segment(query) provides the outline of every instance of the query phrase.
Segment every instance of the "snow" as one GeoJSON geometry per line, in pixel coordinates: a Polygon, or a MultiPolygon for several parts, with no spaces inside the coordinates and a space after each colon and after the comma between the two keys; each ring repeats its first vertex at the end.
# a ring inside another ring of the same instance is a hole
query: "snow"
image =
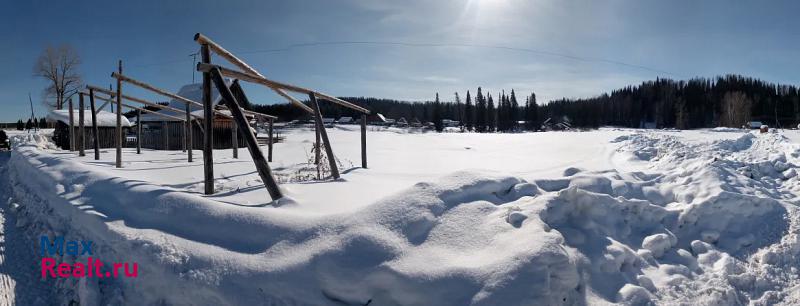
{"type": "Polygon", "coordinates": [[[505,134],[419,133],[403,129],[369,127],[369,170],[351,166],[360,163],[358,127],[338,126],[329,131],[335,153],[343,165],[343,178],[334,182],[293,180],[307,165],[313,132],[305,128],[282,131],[287,141],[276,145],[273,167],[289,199],[271,203],[244,149],[237,160],[230,157],[230,150],[215,150],[217,195],[202,195],[202,162],[187,164],[181,151],[124,151],[122,170],[113,167],[113,151],[103,151],[100,161],[51,148],[43,136],[17,134],[9,166],[9,180],[27,230],[91,240],[101,246],[96,255],[107,261],[137,261],[141,268],[139,279],[59,281],[61,295],[88,304],[130,303],[135,304],[481,305],[684,304],[715,305],[748,304],[794,304],[800,301],[798,267],[800,247],[798,208],[800,180],[794,171],[800,160],[797,131],[759,134],[745,130],[649,131],[605,128],[596,131],[505,134]]]}
{"type": "MultiPolygon", "coordinates": [[[[116,113],[113,113],[105,111],[97,111],[96,117],[97,127],[116,127],[116,113]]],[[[62,122],[69,125],[69,110],[52,110],[47,116],[48,119],[62,122]]],[[[91,110],[86,110],[84,116],[84,126],[88,127],[92,126],[91,110]]],[[[73,111],[73,122],[76,127],[80,124],[78,111],[77,109],[73,111]]],[[[132,125],[126,117],[122,116],[120,121],[121,127],[129,127],[132,125]]]]}

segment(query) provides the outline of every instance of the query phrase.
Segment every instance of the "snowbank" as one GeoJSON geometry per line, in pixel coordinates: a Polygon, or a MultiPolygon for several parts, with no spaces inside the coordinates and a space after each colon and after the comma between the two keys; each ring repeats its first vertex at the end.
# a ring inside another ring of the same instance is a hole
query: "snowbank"
{"type": "Polygon", "coordinates": [[[562,179],[529,179],[483,171],[457,172],[431,182],[423,182],[351,213],[304,217],[283,207],[242,207],[139,180],[125,179],[89,170],[85,165],[50,154],[33,137],[15,148],[8,168],[15,193],[23,207],[19,217],[41,233],[93,240],[99,246],[97,255],[105,261],[139,261],[140,278],[130,279],[63,281],[63,292],[84,304],[130,303],[147,304],[462,305],[573,305],[611,303],[643,305],[650,303],[734,304],[791,302],[795,295],[788,289],[800,284],[795,272],[800,250],[795,202],[800,191],[798,176],[786,174],[795,167],[800,150],[779,134],[745,135],[735,139],[689,144],[677,136],[653,131],[621,136],[612,142],[622,160],[637,160],[647,166],[642,172],[588,171],[565,165],[562,179]]]}

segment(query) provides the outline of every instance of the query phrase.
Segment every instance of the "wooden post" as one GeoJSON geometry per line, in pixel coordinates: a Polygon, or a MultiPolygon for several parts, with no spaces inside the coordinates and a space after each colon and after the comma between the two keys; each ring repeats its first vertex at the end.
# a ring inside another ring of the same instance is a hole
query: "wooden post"
{"type": "Polygon", "coordinates": [[[186,131],[185,135],[186,139],[185,140],[188,151],[187,150],[188,156],[188,162],[193,162],[193,136],[191,122],[192,122],[191,113],[191,104],[188,102],[186,102],[186,131]]]}
{"type": "Polygon", "coordinates": [[[316,122],[316,115],[314,119],[315,121],[315,129],[314,127],[315,133],[315,138],[316,136],[315,143],[315,164],[319,166],[321,151],[320,153],[321,147],[321,142],[319,129],[320,129],[316,122]]]}
{"type": "MultiPolygon", "coordinates": [[[[121,124],[122,94],[121,88],[122,82],[118,78],[117,83],[117,92],[116,96],[117,100],[116,117],[115,143],[116,147],[116,162],[115,164],[116,168],[122,168],[122,138],[123,136],[121,124]]],[[[118,65],[118,72],[122,75],[122,62],[123,61],[119,60],[118,65]]]]}
{"type": "Polygon", "coordinates": [[[273,140],[274,142],[273,133],[273,120],[274,119],[270,118],[268,124],[268,161],[272,163],[273,157],[272,159],[273,153],[273,140]]]}
{"type": "Polygon", "coordinates": [[[70,138],[69,145],[69,150],[74,152],[75,148],[75,142],[76,144],[75,137],[76,137],[74,129],[74,113],[72,100],[71,97],[68,101],[69,113],[69,134],[68,134],[70,138]]]}
{"type": "Polygon", "coordinates": [[[79,93],[79,125],[78,142],[79,156],[85,156],[85,144],[84,113],[84,97],[83,93],[79,93]]]}
{"type": "Polygon", "coordinates": [[[92,133],[93,137],[94,157],[95,161],[100,159],[99,146],[99,140],[96,113],[97,113],[95,105],[94,96],[94,90],[89,88],[90,101],[92,121],[92,133]]]}
{"type": "Polygon", "coordinates": [[[232,144],[233,158],[238,159],[238,142],[237,127],[235,123],[232,126],[232,144]]]}
{"type": "Polygon", "coordinates": [[[141,150],[142,132],[141,111],[141,109],[137,109],[137,114],[136,112],[137,118],[137,133],[136,150],[137,154],[141,154],[141,150]]]}
{"type": "Polygon", "coordinates": [[[366,142],[367,140],[366,125],[367,119],[367,115],[363,114],[361,120],[361,150],[362,168],[367,168],[367,146],[366,142]]]}
{"type": "Polygon", "coordinates": [[[329,162],[331,172],[333,179],[338,179],[340,176],[336,162],[327,133],[323,124],[322,117],[318,103],[315,96],[313,92],[309,94],[309,98],[314,108],[315,112],[315,117],[318,130],[323,142],[329,162]]]}
{"type": "MultiPolygon", "coordinates": [[[[202,99],[204,114],[204,139],[203,150],[204,172],[204,180],[205,194],[210,195],[214,193],[213,156],[213,126],[212,122],[213,118],[213,112],[211,96],[211,72],[204,71],[202,74],[203,81],[202,90],[202,99]]],[[[203,63],[210,63],[210,50],[206,43],[201,46],[201,59],[203,63]]],[[[221,88],[227,88],[226,85],[221,88]]]]}
{"type": "Polygon", "coordinates": [[[161,122],[162,128],[162,133],[163,149],[165,150],[169,150],[169,138],[168,125],[167,121],[163,121],[161,122]]]}
{"type": "Polygon", "coordinates": [[[222,98],[223,98],[232,114],[237,125],[243,131],[248,149],[258,172],[273,201],[277,200],[283,197],[278,185],[273,176],[270,168],[258,144],[255,136],[249,126],[248,121],[230,89],[225,83],[218,69],[212,69],[210,73],[217,88],[222,98]]]}

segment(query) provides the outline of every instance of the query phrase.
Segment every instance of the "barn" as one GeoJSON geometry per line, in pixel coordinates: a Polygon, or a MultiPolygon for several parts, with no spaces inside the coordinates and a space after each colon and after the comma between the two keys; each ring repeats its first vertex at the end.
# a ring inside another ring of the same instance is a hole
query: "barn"
{"type": "MultiPolygon", "coordinates": [[[[141,147],[159,150],[181,150],[185,147],[184,138],[184,121],[148,113],[143,113],[137,123],[142,125],[142,140],[141,147]]],[[[213,149],[219,149],[233,148],[233,129],[235,125],[226,107],[220,104],[221,100],[220,96],[215,87],[212,90],[212,99],[215,109],[221,112],[215,112],[213,120],[213,149]]],[[[202,149],[203,143],[203,132],[201,128],[204,114],[202,107],[195,105],[190,105],[190,110],[195,122],[192,126],[192,142],[194,149],[202,149]]],[[[202,83],[183,85],[176,95],[195,101],[202,101],[202,83]]],[[[186,114],[167,109],[163,109],[156,112],[173,117],[184,118],[186,114]]],[[[185,102],[174,99],[168,102],[168,106],[182,110],[186,108],[185,102]]],[[[246,147],[242,134],[238,132],[238,147],[246,147]]]]}
{"type": "MultiPolygon", "coordinates": [[[[79,110],[73,110],[73,124],[74,134],[70,134],[69,129],[70,118],[68,109],[66,110],[53,110],[48,114],[47,119],[56,123],[53,136],[53,140],[57,146],[63,149],[70,149],[71,135],[79,135],[79,110]]],[[[99,148],[115,148],[116,114],[105,111],[98,111],[96,115],[98,135],[99,148]]],[[[84,116],[84,142],[87,148],[92,148],[93,140],[91,111],[87,109],[84,116]]],[[[131,124],[128,119],[123,116],[120,123],[123,129],[123,134],[127,134],[131,124]]],[[[123,146],[132,146],[127,144],[123,144],[123,146]]],[[[81,139],[76,136],[76,141],[81,139]]],[[[72,149],[77,149],[77,145],[72,149]]]]}

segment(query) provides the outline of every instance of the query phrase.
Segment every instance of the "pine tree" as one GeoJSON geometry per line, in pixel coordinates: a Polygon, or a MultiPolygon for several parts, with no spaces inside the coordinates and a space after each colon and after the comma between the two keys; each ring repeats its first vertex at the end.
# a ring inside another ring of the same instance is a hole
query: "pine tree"
{"type": "Polygon", "coordinates": [[[457,91],[454,93],[455,97],[455,108],[453,116],[453,120],[459,121],[459,127],[463,130],[464,126],[463,117],[463,111],[460,98],[457,91]]]}
{"type": "Polygon", "coordinates": [[[477,132],[486,132],[486,100],[482,93],[481,87],[479,87],[476,96],[476,101],[475,124],[475,128],[477,132]]]}
{"type": "Polygon", "coordinates": [[[465,108],[465,112],[464,121],[466,125],[466,127],[468,131],[472,131],[474,127],[474,111],[471,99],[470,93],[468,90],[466,94],[465,108]]]}
{"type": "Polygon", "coordinates": [[[25,124],[25,129],[27,130],[29,129],[33,129],[34,127],[34,125],[32,119],[28,119],[26,123],[25,124]]]}
{"type": "Polygon", "coordinates": [[[527,99],[525,113],[526,128],[529,130],[535,131],[539,128],[538,113],[538,106],[536,100],[536,96],[533,92],[530,97],[527,99]]]}
{"type": "Polygon", "coordinates": [[[20,131],[25,129],[25,125],[23,121],[21,119],[17,121],[16,128],[17,130],[21,130],[20,131]]]}
{"type": "Polygon", "coordinates": [[[487,117],[487,130],[488,132],[492,132],[496,130],[497,115],[494,104],[491,94],[487,93],[488,100],[487,105],[487,109],[486,113],[487,117]]]}
{"type": "Polygon", "coordinates": [[[47,128],[47,124],[46,119],[47,118],[43,117],[39,119],[39,128],[43,128],[41,129],[47,128]]]}
{"type": "Polygon", "coordinates": [[[508,99],[508,122],[509,124],[507,128],[510,130],[516,129],[517,125],[517,121],[519,120],[519,105],[516,99],[514,90],[512,88],[510,96],[508,99]]]}
{"type": "Polygon", "coordinates": [[[442,115],[442,106],[440,101],[439,98],[438,92],[437,91],[435,98],[433,116],[433,120],[435,128],[437,132],[442,132],[444,129],[444,127],[442,115]]]}

